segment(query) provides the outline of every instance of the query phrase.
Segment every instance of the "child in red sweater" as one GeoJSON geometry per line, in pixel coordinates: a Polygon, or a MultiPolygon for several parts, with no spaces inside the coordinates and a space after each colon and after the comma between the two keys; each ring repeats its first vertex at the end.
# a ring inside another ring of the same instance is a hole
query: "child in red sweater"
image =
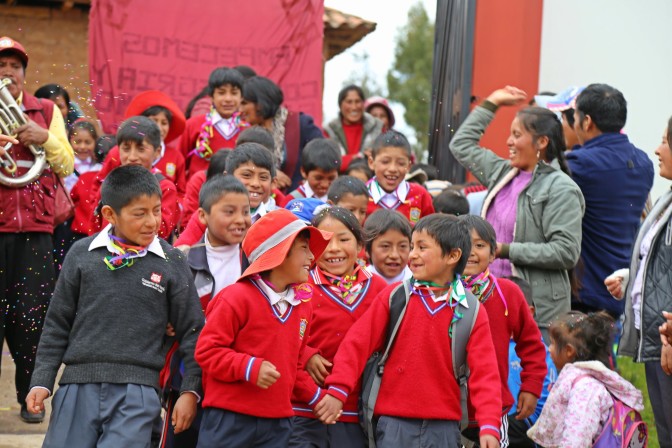
{"type": "Polygon", "coordinates": [[[308,402],[320,391],[305,370],[299,368],[312,320],[311,289],[306,283],[312,262],[323,253],[332,235],[307,225],[288,210],[271,211],[250,227],[242,245],[250,264],[236,283],[225,288],[217,294],[208,308],[206,324],[197,344],[195,358],[203,369],[204,409],[198,444],[198,448],[219,447],[224,444],[229,447],[285,447],[292,431],[292,390],[299,400],[308,402]]]}
{"type": "MultiPolygon", "coordinates": [[[[156,169],[176,185],[180,200],[184,196],[186,189],[186,169],[185,160],[181,153],[171,143],[182,134],[185,126],[185,118],[181,110],[173,100],[163,92],[155,90],[149,90],[136,95],[129,104],[125,112],[125,118],[140,115],[147,117],[156,123],[159,128],[161,137],[159,154],[152,164],[152,168],[156,169]]],[[[100,185],[109,172],[121,165],[119,152],[119,148],[115,146],[109,152],[105,160],[104,164],[97,177],[97,181],[94,185],[94,195],[98,192],[100,185]]]]}
{"type": "Polygon", "coordinates": [[[369,161],[369,166],[375,175],[367,184],[370,196],[367,216],[372,214],[376,210],[382,208],[396,210],[409,219],[412,225],[418,222],[420,218],[434,213],[432,197],[420,184],[406,182],[405,177],[411,165],[412,151],[407,139],[401,133],[390,130],[377,137],[373,144],[369,161]]]}
{"type": "Polygon", "coordinates": [[[497,365],[501,382],[501,395],[503,404],[501,434],[501,447],[508,447],[507,415],[514,401],[508,387],[509,357],[509,342],[512,338],[516,344],[516,353],[520,356],[522,369],[520,391],[517,402],[517,420],[525,420],[535,411],[537,401],[541,394],[546,372],[546,353],[542,338],[522,291],[516,284],[509,280],[501,278],[496,278],[489,273],[488,266],[495,259],[496,234],[492,225],[477,215],[465,215],[458,218],[468,226],[471,236],[471,250],[464,272],[464,283],[480,301],[488,313],[490,328],[497,358],[497,365]]]}
{"type": "MultiPolygon", "coordinates": [[[[314,286],[313,297],[313,319],[305,353],[306,369],[317,385],[323,386],[338,348],[345,335],[355,321],[363,315],[379,292],[387,286],[385,281],[360,266],[356,260],[363,244],[362,229],[355,216],[346,209],[339,207],[324,208],[313,219],[313,225],[321,230],[330,232],[334,235],[311,273],[311,282],[314,286]]],[[[310,403],[293,400],[295,415],[293,433],[288,447],[305,447],[322,440],[319,446],[328,447],[361,447],[367,443],[358,421],[358,395],[361,384],[357,384],[354,391],[345,404],[341,420],[334,425],[323,425],[315,415],[312,409],[320,397],[316,395],[310,403]]]]}
{"type": "Polygon", "coordinates": [[[248,125],[241,120],[238,111],[242,97],[243,76],[237,70],[224,67],[219,67],[211,72],[208,82],[208,94],[212,99],[212,107],[209,113],[192,117],[187,121],[180,142],[179,149],[186,160],[187,168],[187,179],[199,171],[207,169],[211,157],[215,152],[224,148],[234,148],[239,131],[248,125]]]}
{"type": "MultiPolygon", "coordinates": [[[[158,234],[163,239],[170,240],[181,216],[177,191],[175,184],[163,175],[156,169],[151,167],[153,162],[159,155],[161,147],[160,131],[157,125],[147,117],[141,116],[133,116],[124,121],[118,129],[116,137],[119,150],[121,165],[139,165],[154,173],[160,185],[162,194],[161,201],[160,218],[161,222],[158,234]]],[[[92,220],[91,226],[88,230],[92,234],[98,232],[107,224],[99,213],[92,220]]],[[[97,211],[106,204],[100,204],[100,190],[93,201],[97,206],[97,211]]]]}
{"type": "MultiPolygon", "coordinates": [[[[414,276],[410,296],[385,368],[373,416],[378,418],[375,435],[378,448],[426,445],[456,448],[460,446],[459,422],[461,418],[460,389],[453,372],[451,346],[452,324],[461,318],[460,308],[466,303],[466,296],[459,277],[466,264],[471,245],[468,230],[464,224],[447,215],[431,215],[420,220],[413,230],[410,266],[414,276]]],[[[368,311],[353,325],[341,344],[335,357],[332,372],[326,379],[327,395],[316,407],[315,413],[324,422],[330,425],[340,417],[343,405],[354,391],[368,359],[374,351],[384,349],[390,318],[390,294],[397,285],[390,285],[375,298],[368,311]]],[[[469,379],[470,398],[476,409],[476,417],[480,426],[480,447],[497,448],[502,410],[499,375],[495,368],[496,358],[486,312],[478,312],[466,349],[471,375],[469,379]]]]}

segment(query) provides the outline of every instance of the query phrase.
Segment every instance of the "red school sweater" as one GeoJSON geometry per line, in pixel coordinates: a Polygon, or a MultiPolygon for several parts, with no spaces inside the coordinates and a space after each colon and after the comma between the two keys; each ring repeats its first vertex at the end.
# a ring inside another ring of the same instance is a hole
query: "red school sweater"
{"type": "MultiPolygon", "coordinates": [[[[363,315],[379,292],[386,288],[387,284],[381,277],[370,273],[365,269],[360,269],[354,287],[361,285],[359,293],[352,304],[347,304],[332,287],[332,283],[327,278],[318,266],[311,272],[310,283],[314,285],[312,304],[313,308],[311,331],[304,354],[304,362],[317,353],[332,362],[341,342],[352,325],[363,315]]],[[[358,398],[361,385],[359,381],[343,407],[343,414],[339,421],[350,423],[358,423],[358,398]]],[[[311,412],[317,401],[309,403],[293,400],[294,411],[297,416],[308,418],[318,418],[311,412]]]]}
{"type": "Polygon", "coordinates": [[[482,304],[487,311],[491,333],[496,355],[501,384],[502,403],[504,407],[503,415],[507,413],[514,401],[513,397],[508,389],[509,355],[510,337],[516,342],[516,353],[520,356],[522,369],[520,391],[530,392],[537,397],[541,395],[544,379],[547,373],[546,360],[546,353],[541,334],[520,288],[514,283],[507,279],[497,278],[496,280],[506,301],[504,301],[493,283],[483,295],[491,294],[482,304]],[[508,307],[508,316],[505,314],[508,307]]]}
{"type": "Polygon", "coordinates": [[[242,279],[219,292],[213,300],[216,306],[209,306],[206,323],[197,343],[195,357],[202,369],[204,394],[203,408],[212,407],[263,418],[285,418],[294,416],[291,403],[292,392],[302,400],[307,402],[320,395],[320,391],[305,370],[297,368],[308,337],[313,305],[309,302],[289,307],[283,316],[279,316],[277,310],[250,279],[242,279]],[[281,375],[277,382],[267,389],[261,389],[256,385],[261,365],[264,360],[273,364],[281,375]]]}
{"type": "MultiPolygon", "coordinates": [[[[454,310],[444,302],[435,303],[432,299],[411,294],[405,314],[386,364],[374,414],[413,419],[434,419],[456,421],[461,420],[460,389],[453,372],[451,345],[448,332],[454,310]]],[[[375,351],[384,349],[389,317],[389,296],[396,285],[390,285],[375,298],[368,311],[353,325],[341,344],[335,357],[332,373],[326,380],[327,393],[345,402],[354,391],[368,358],[375,351]]],[[[469,389],[471,400],[475,407],[481,435],[490,434],[498,438],[502,412],[499,374],[494,367],[497,361],[491,337],[487,313],[480,309],[467,346],[467,361],[470,368],[469,389]]]]}
{"type": "MultiPolygon", "coordinates": [[[[418,184],[409,182],[409,190],[404,201],[398,205],[393,209],[405,216],[410,222],[413,225],[418,222],[420,218],[435,213],[432,197],[425,188],[418,184]]],[[[380,200],[377,205],[370,195],[367,210],[367,217],[377,210],[386,208],[380,200]]]]}
{"type": "Polygon", "coordinates": [[[71,226],[72,231],[76,233],[90,235],[92,217],[97,204],[91,196],[91,192],[92,186],[96,179],[99,171],[90,171],[80,175],[77,181],[73,187],[70,193],[71,198],[75,206],[74,215],[71,226]]]}
{"type": "MultiPolygon", "coordinates": [[[[201,128],[206,119],[206,115],[194,116],[187,120],[178,148],[180,152],[186,160],[187,174],[187,180],[197,172],[208,168],[209,164],[209,159],[205,159],[196,154],[190,154],[198,145],[199,136],[201,132],[201,128]]],[[[209,138],[209,145],[214,153],[223,148],[234,149],[240,130],[240,128],[230,139],[226,139],[213,125],[212,137],[209,138]]]]}
{"type": "MultiPolygon", "coordinates": [[[[181,199],[184,195],[186,190],[185,163],[184,158],[178,150],[171,146],[166,146],[164,156],[152,167],[159,170],[162,174],[176,185],[178,194],[181,199]]],[[[102,169],[98,172],[97,183],[93,189],[93,193],[97,194],[103,181],[108,174],[117,167],[121,166],[119,150],[118,146],[114,146],[109,152],[105,159],[102,169]]]]}

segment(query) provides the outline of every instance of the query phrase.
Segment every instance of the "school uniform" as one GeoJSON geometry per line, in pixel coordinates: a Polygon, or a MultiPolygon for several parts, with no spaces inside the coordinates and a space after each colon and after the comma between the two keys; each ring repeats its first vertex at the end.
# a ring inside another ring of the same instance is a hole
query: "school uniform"
{"type": "MultiPolygon", "coordinates": [[[[209,164],[209,158],[202,158],[197,149],[201,141],[200,135],[208,114],[204,115],[194,116],[187,120],[184,131],[182,135],[178,149],[185,159],[187,172],[187,180],[197,172],[208,168],[209,164]]],[[[242,128],[239,118],[235,115],[228,119],[222,117],[214,110],[209,113],[212,114],[212,129],[208,138],[208,144],[211,149],[213,154],[223,148],[234,149],[237,138],[242,128]]]]}
{"type": "MultiPolygon", "coordinates": [[[[400,438],[418,443],[418,436],[410,435],[414,430],[418,434],[426,429],[432,431],[431,441],[441,444],[445,437],[459,439],[459,422],[461,418],[460,389],[453,372],[451,346],[449,331],[454,314],[447,295],[438,298],[419,295],[415,289],[410,296],[406,310],[386,365],[373,415],[379,417],[376,436],[379,448],[398,446],[400,438]]],[[[389,298],[396,285],[390,285],[375,298],[368,310],[351,328],[338,349],[331,374],[325,381],[328,393],[345,403],[354,392],[367,360],[374,351],[384,349],[390,317],[389,298]]],[[[481,435],[488,434],[498,438],[502,411],[499,375],[493,367],[497,362],[492,342],[487,313],[479,311],[466,347],[468,364],[471,372],[469,383],[470,398],[476,409],[476,418],[479,422],[481,435]]],[[[435,446],[460,446],[452,442],[448,445],[435,446]]]]}
{"type": "Polygon", "coordinates": [[[196,292],[184,255],[159,238],[155,238],[143,255],[133,259],[132,265],[110,270],[103,258],[118,254],[109,236],[111,225],[95,236],[88,237],[75,243],[67,256],[49,308],[37,354],[36,367],[31,379],[31,387],[42,387],[52,392],[61,362],[66,365],[53,401],[52,416],[43,447],[81,446],[118,446],[143,447],[149,445],[152,423],[159,414],[160,404],[157,392],[164,355],[162,345],[167,323],[171,321],[181,342],[184,359],[184,378],[181,391],[200,394],[201,372],[192,355],[204,320],[196,297],[196,292]]]}
{"type": "Polygon", "coordinates": [[[307,198],[314,198],[326,203],[327,203],[328,199],[327,194],[321,197],[316,195],[308,183],[305,181],[300,185],[296,189],[285,196],[286,202],[282,205],[285,206],[289,202],[294,199],[307,198]]]}
{"type": "MultiPolygon", "coordinates": [[[[316,267],[310,273],[310,281],[314,286],[312,302],[313,310],[313,324],[304,355],[303,364],[318,353],[329,361],[333,361],[340,344],[351,326],[363,315],[379,292],[386,288],[387,284],[383,279],[361,268],[350,291],[356,291],[344,298],[320,268],[316,267]]],[[[318,401],[304,402],[293,399],[293,408],[296,416],[294,420],[295,426],[289,446],[300,447],[312,442],[312,446],[336,447],[345,446],[364,446],[366,441],[358,421],[358,398],[361,385],[359,381],[344,405],[342,416],[335,425],[323,425],[312,412],[318,401]],[[322,443],[315,445],[320,439],[322,443]],[[343,425],[346,428],[336,428],[343,425]]]]}
{"type": "Polygon", "coordinates": [[[162,141],[160,156],[153,162],[153,167],[159,170],[162,174],[173,182],[176,186],[179,198],[183,198],[186,191],[186,163],[184,157],[176,147],[168,146],[162,141]]]}
{"type": "Polygon", "coordinates": [[[369,264],[366,268],[370,272],[379,276],[384,280],[385,280],[387,284],[391,284],[407,280],[411,278],[413,274],[409,267],[405,266],[403,270],[396,276],[391,278],[388,278],[379,273],[373,264],[369,264]]]}
{"type": "Polygon", "coordinates": [[[432,214],[435,212],[431,195],[421,185],[403,180],[393,192],[387,192],[382,189],[374,177],[366,184],[369,191],[369,201],[367,209],[367,217],[379,209],[384,209],[395,210],[405,216],[413,226],[423,217],[432,214]]]}
{"type": "MultiPolygon", "coordinates": [[[[194,282],[203,312],[205,312],[213,297],[220,291],[231,284],[239,277],[249,264],[243,253],[240,245],[223,246],[220,251],[210,245],[207,239],[207,229],[206,233],[197,244],[190,248],[187,254],[187,260],[194,278],[194,282]]],[[[176,342],[171,348],[166,358],[166,362],[161,374],[161,383],[166,411],[166,417],[162,423],[162,435],[160,448],[180,447],[185,448],[197,446],[200,425],[203,412],[201,405],[197,406],[197,415],[189,429],[175,435],[170,418],[181,389],[183,364],[181,355],[177,349],[179,346],[176,342]]]]}
{"type": "MultiPolygon", "coordinates": [[[[512,338],[516,343],[516,349],[521,361],[522,371],[519,392],[528,392],[538,398],[541,396],[543,384],[547,372],[546,363],[546,351],[541,334],[520,288],[510,280],[496,277],[496,283],[493,281],[494,277],[490,274],[488,283],[482,286],[482,291],[471,289],[479,299],[483,307],[487,311],[493,343],[497,360],[497,366],[499,374],[502,406],[501,447],[508,447],[508,420],[506,416],[516,400],[511,393],[508,386],[509,364],[509,342],[512,338]]],[[[469,409],[470,423],[474,425],[474,433],[477,426],[474,417],[474,410],[470,405],[469,409]]],[[[469,284],[469,276],[464,276],[465,284],[469,284]]]]}
{"type": "Polygon", "coordinates": [[[217,305],[210,308],[206,325],[197,344],[195,357],[204,371],[204,412],[198,443],[198,448],[219,447],[225,439],[227,446],[250,446],[285,447],[291,433],[291,418],[294,414],[291,403],[292,391],[302,401],[310,401],[321,392],[306,372],[298,367],[308,337],[312,311],[312,303],[299,301],[289,289],[285,300],[262,281],[243,277],[236,283],[225,288],[214,299],[217,305]],[[282,375],[269,389],[261,389],[256,385],[261,365],[264,360],[271,362],[282,375]]]}

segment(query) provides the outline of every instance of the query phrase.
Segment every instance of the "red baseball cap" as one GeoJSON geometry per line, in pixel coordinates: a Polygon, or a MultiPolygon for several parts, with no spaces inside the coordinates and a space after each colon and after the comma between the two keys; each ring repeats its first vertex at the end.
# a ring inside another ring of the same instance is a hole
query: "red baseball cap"
{"type": "Polygon", "coordinates": [[[308,225],[287,209],[279,209],[270,212],[263,216],[250,227],[242,243],[243,250],[249,261],[250,265],[241,276],[241,278],[273,269],[279,266],[284,262],[295,239],[304,229],[310,232],[309,247],[315,259],[319,258],[328,245],[332,234],[308,225]]]}
{"type": "Polygon", "coordinates": [[[4,37],[0,37],[0,53],[7,52],[13,52],[21,59],[24,69],[27,67],[28,61],[28,56],[23,46],[18,42],[7,36],[2,36],[4,37]]]}
{"type": "Polygon", "coordinates": [[[168,133],[164,141],[167,143],[172,141],[183,133],[185,127],[186,119],[182,111],[172,99],[162,91],[154,90],[149,90],[138,94],[130,102],[125,112],[125,119],[133,116],[142,115],[143,112],[153,106],[161,106],[169,110],[172,116],[168,133]]]}

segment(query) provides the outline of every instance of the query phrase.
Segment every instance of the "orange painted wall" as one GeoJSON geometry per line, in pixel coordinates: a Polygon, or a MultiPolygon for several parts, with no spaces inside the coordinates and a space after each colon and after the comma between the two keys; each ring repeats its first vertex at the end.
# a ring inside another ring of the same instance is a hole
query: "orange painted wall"
{"type": "MultiPolygon", "coordinates": [[[[538,92],[543,0],[477,0],[475,36],[474,46],[473,87],[472,94],[479,98],[478,103],[484,99],[493,91],[506,85],[513,85],[526,91],[530,98],[538,92]]],[[[509,134],[510,125],[518,108],[505,107],[498,111],[494,120],[481,140],[481,146],[494,150],[497,154],[508,158],[508,149],[505,144],[509,134]]]]}

